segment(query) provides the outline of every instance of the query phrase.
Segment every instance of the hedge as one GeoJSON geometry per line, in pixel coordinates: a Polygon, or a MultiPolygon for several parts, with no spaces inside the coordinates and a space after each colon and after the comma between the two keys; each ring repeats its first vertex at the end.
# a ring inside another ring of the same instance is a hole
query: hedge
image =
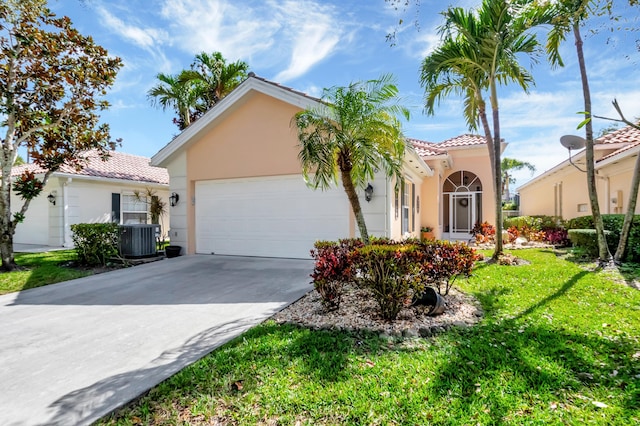
{"type": "MultiPolygon", "coordinates": [[[[624,215],[620,214],[602,214],[604,229],[610,232],[607,236],[607,243],[610,251],[614,253],[617,248],[624,220],[624,215]]],[[[640,262],[640,215],[635,215],[631,227],[627,244],[627,251],[624,260],[627,261],[640,262]]],[[[567,229],[593,229],[595,228],[592,216],[582,216],[571,219],[567,221],[567,229]]]]}

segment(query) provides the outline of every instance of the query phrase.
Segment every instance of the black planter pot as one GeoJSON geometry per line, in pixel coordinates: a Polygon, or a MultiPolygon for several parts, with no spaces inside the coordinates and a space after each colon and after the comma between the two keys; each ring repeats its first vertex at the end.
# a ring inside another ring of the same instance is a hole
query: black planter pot
{"type": "Polygon", "coordinates": [[[174,245],[170,245],[165,247],[165,251],[167,259],[168,258],[173,258],[179,256],[182,248],[181,246],[174,245]]]}

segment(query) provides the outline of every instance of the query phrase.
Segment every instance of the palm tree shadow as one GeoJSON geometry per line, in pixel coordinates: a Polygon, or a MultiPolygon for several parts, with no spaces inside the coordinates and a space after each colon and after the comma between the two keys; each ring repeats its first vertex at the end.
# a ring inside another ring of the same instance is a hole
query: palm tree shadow
{"type": "Polygon", "coordinates": [[[534,311],[546,305],[564,295],[582,278],[590,273],[587,271],[581,271],[573,276],[567,281],[564,284],[560,289],[536,303],[532,305],[528,308],[515,316],[514,319],[521,318],[530,314],[534,311]]]}

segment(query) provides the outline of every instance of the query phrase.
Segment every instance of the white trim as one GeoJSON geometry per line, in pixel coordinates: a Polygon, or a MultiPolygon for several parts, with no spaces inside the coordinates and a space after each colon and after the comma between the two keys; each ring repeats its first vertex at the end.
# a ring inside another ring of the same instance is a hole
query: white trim
{"type": "Polygon", "coordinates": [[[83,180],[94,181],[98,181],[108,183],[113,183],[130,185],[137,186],[146,186],[160,188],[169,188],[169,184],[164,184],[160,183],[141,180],[139,181],[135,180],[112,178],[96,176],[83,175],[66,173],[62,173],[54,172],[51,177],[57,177],[67,179],[83,180]]]}
{"type": "Polygon", "coordinates": [[[255,91],[285,102],[303,109],[320,106],[321,102],[303,94],[294,91],[263,80],[255,77],[249,77],[229,94],[220,101],[200,118],[189,126],[151,158],[150,165],[154,166],[165,167],[167,163],[174,155],[178,151],[186,145],[195,140],[198,135],[205,131],[238,102],[244,97],[252,91],[255,91]]]}
{"type": "Polygon", "coordinates": [[[640,155],[640,144],[628,149],[604,160],[602,160],[596,164],[596,169],[604,168],[612,163],[623,160],[627,157],[633,157],[633,154],[640,155]]]}

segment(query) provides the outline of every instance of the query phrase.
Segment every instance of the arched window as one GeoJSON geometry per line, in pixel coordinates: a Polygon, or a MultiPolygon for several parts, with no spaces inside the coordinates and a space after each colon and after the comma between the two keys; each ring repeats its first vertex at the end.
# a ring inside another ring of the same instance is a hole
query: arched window
{"type": "Polygon", "coordinates": [[[452,172],[443,182],[443,201],[442,205],[444,222],[444,232],[449,234],[449,239],[468,239],[468,235],[475,224],[482,220],[482,183],[476,174],[464,170],[452,172]]]}

